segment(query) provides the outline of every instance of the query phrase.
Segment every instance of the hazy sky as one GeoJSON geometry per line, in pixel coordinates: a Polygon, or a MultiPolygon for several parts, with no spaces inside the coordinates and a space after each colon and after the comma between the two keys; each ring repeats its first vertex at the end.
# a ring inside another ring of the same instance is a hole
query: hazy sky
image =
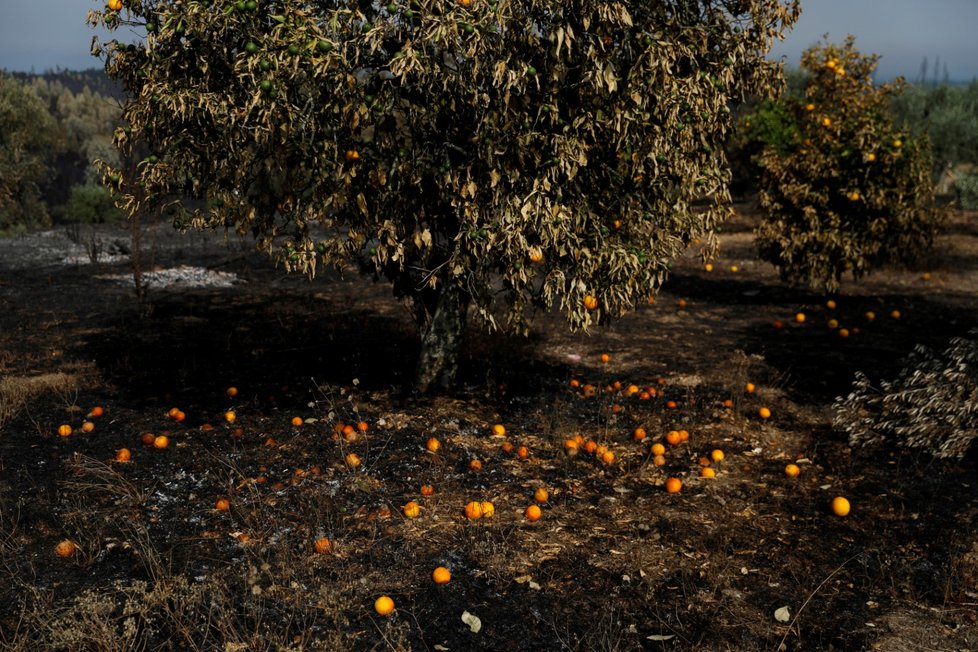
{"type": "MultiPolygon", "coordinates": [[[[978,76],[978,0],[802,0],[803,15],[795,29],[773,50],[776,56],[786,55],[789,65],[797,65],[801,51],[819,40],[827,32],[832,41],[841,41],[849,33],[857,37],[857,46],[861,51],[882,55],[878,77],[885,79],[901,73],[912,81],[917,78],[924,56],[932,66],[938,57],[954,80],[970,80],[978,76]]],[[[0,0],[0,69],[41,72],[56,67],[75,69],[98,67],[100,62],[88,54],[93,31],[83,22],[87,11],[104,4],[93,0],[0,0]]]]}

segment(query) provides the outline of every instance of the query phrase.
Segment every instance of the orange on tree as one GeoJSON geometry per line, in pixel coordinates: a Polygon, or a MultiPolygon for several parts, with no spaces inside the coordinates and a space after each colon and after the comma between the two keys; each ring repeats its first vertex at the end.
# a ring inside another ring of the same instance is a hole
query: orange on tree
{"type": "MultiPolygon", "coordinates": [[[[306,3],[269,29],[267,12],[243,12],[217,20],[197,2],[153,0],[154,20],[150,47],[133,49],[99,43],[107,75],[128,90],[121,112],[127,127],[114,137],[125,161],[147,144],[166,153],[166,164],[147,164],[127,175],[105,160],[98,165],[117,202],[135,215],[147,212],[164,197],[174,225],[182,229],[223,228],[256,233],[256,244],[291,272],[312,276],[357,261],[411,303],[422,343],[414,383],[418,391],[453,390],[467,316],[522,334],[535,314],[557,307],[571,328],[586,329],[633,310],[666,281],[671,261],[681,257],[692,238],[701,237],[707,254],[716,249],[714,228],[732,212],[726,157],[702,154],[722,149],[734,121],[728,105],[746,95],[773,96],[780,88],[780,63],[767,58],[771,45],[801,14],[798,0],[704,0],[681,21],[659,4],[643,11],[607,11],[602,3],[585,4],[573,21],[592,26],[544,54],[531,41],[568,31],[565,11],[540,11],[537,1],[513,0],[484,11],[483,2],[445,12],[413,9],[404,1],[392,13],[384,2],[356,4],[356,20],[336,19],[336,3],[306,3]],[[258,60],[243,66],[241,45],[250,42],[281,64],[262,72],[258,60]],[[534,25],[524,38],[494,36],[495,25],[534,25]],[[538,264],[526,265],[531,245],[555,252],[538,264]],[[430,131],[432,125],[447,125],[436,138],[406,138],[430,131]],[[250,98],[246,119],[231,98],[250,98]],[[202,74],[187,82],[187,57],[202,74]],[[498,62],[507,62],[506,74],[485,74],[498,62]],[[443,60],[483,62],[445,69],[443,60]],[[455,12],[469,19],[448,30],[455,12]],[[563,89],[574,89],[575,101],[562,101],[563,89]]],[[[129,24],[94,11],[89,20],[104,42],[117,34],[127,41],[129,24]]]]}

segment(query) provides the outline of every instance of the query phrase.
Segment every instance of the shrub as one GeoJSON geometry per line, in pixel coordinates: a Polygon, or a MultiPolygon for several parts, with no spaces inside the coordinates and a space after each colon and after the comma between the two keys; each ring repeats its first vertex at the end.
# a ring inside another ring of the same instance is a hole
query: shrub
{"type": "MultiPolygon", "coordinates": [[[[781,83],[780,65],[765,59],[771,43],[798,17],[798,1],[763,0],[650,3],[561,0],[267,3],[250,10],[227,0],[196,2],[127,1],[124,19],[148,31],[144,48],[109,41],[103,49],[108,74],[121,81],[130,96],[116,140],[127,156],[136,142],[152,150],[131,178],[114,169],[105,173],[133,215],[147,206],[164,206],[179,228],[227,228],[259,234],[259,247],[277,257],[287,269],[313,276],[320,265],[341,266],[360,259],[413,303],[423,340],[417,387],[450,386],[468,305],[490,326],[525,332],[533,309],[559,307],[573,327],[586,328],[643,304],[666,278],[669,262],[697,236],[709,241],[715,225],[729,213],[728,170],[721,150],[732,121],[727,104],[748,94],[769,95],[781,83]],[[193,200],[207,200],[207,209],[195,209],[193,200]]],[[[91,13],[92,22],[116,29],[124,17],[112,11],[91,13]]]]}
{"type": "MultiPolygon", "coordinates": [[[[912,138],[906,128],[895,126],[888,108],[889,96],[900,89],[902,81],[876,86],[872,83],[877,57],[860,55],[851,36],[842,46],[818,45],[803,53],[802,65],[809,75],[804,99],[789,97],[780,100],[781,116],[793,123],[798,136],[767,143],[760,157],[762,169],[760,203],[764,216],[756,231],[756,243],[760,257],[778,267],[784,281],[830,291],[837,290],[845,273],[857,279],[884,264],[909,264],[930,246],[940,217],[934,205],[928,144],[924,138],[912,138]]],[[[784,126],[781,132],[795,134],[784,126]]]]}
{"type": "Polygon", "coordinates": [[[125,212],[115,206],[114,201],[109,191],[103,185],[85,184],[72,187],[67,208],[68,216],[72,221],[76,221],[86,224],[102,224],[118,222],[125,217],[125,212]]]}
{"type": "Polygon", "coordinates": [[[959,206],[963,209],[968,210],[978,210],[978,174],[961,174],[954,180],[954,189],[957,196],[959,206]]]}
{"type": "Polygon", "coordinates": [[[954,338],[944,352],[935,352],[921,345],[916,348],[894,381],[881,381],[877,391],[864,374],[857,372],[851,393],[846,397],[836,399],[834,425],[846,432],[852,446],[869,446],[889,442],[903,447],[923,450],[939,458],[963,457],[978,434],[978,329],[967,338],[954,338]]]}

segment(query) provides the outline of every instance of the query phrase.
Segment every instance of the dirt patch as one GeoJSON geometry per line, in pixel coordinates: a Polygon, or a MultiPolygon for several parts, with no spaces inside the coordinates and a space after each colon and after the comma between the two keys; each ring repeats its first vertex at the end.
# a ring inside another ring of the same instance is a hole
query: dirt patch
{"type": "Polygon", "coordinates": [[[129,273],[127,259],[90,264],[51,262],[56,246],[29,253],[45,236],[0,243],[0,374],[9,379],[64,373],[79,379],[77,393],[41,389],[19,404],[0,434],[0,640],[9,649],[105,649],[125,639],[147,649],[474,649],[848,650],[975,649],[978,501],[975,456],[948,463],[892,449],[853,451],[831,425],[831,400],[848,390],[855,370],[888,379],[916,343],[940,348],[978,323],[976,214],[958,213],[920,270],[880,273],[832,298],[787,288],[752,255],[749,212],[724,227],[722,258],[709,273],[689,254],[657,301],[592,336],[569,333],[558,315],[539,315],[531,338],[516,340],[471,329],[458,390],[451,396],[418,399],[405,392],[419,343],[407,311],[382,284],[334,274],[313,282],[282,274],[263,258],[220,236],[157,237],[149,271],[206,270],[205,278],[237,279],[229,287],[152,285],[143,304],[120,279],[129,273]],[[577,435],[615,453],[609,464],[586,452],[568,456],[564,442],[577,435]],[[664,466],[657,465],[650,445],[685,429],[689,441],[667,446],[664,466]],[[470,500],[493,502],[494,517],[468,522],[462,510],[470,500]],[[539,521],[530,523],[523,514],[540,485],[550,490],[539,521]],[[394,597],[395,615],[377,616],[372,605],[381,593],[394,597]],[[836,494],[848,497],[854,509],[843,519],[827,507],[836,494]],[[63,560],[53,553],[62,538],[76,542],[79,552],[63,560]],[[451,569],[451,583],[436,586],[429,575],[437,565],[451,569]],[[169,437],[165,449],[142,444],[144,433],[169,437]],[[400,509],[411,499],[420,503],[421,517],[408,519],[400,509]],[[665,492],[666,477],[682,478],[681,493],[665,492]],[[331,554],[316,554],[314,541],[330,538],[331,554]],[[480,618],[479,632],[461,618],[465,611],[480,618]],[[801,466],[799,478],[784,475],[788,461],[801,466]],[[436,455],[424,449],[432,436],[442,443],[436,455]],[[131,462],[114,461],[123,446],[131,451],[131,462]],[[506,437],[491,435],[495,423],[506,425],[506,437]],[[700,477],[707,459],[717,477],[700,477]],[[829,319],[852,331],[844,339],[829,319]]]}

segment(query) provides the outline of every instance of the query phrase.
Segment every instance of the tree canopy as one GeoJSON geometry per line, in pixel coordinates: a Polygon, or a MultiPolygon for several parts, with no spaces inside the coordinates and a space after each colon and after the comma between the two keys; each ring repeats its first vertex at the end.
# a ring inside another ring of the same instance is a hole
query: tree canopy
{"type": "Polygon", "coordinates": [[[96,43],[109,74],[122,82],[129,96],[116,140],[125,153],[140,142],[151,149],[132,179],[107,166],[105,176],[131,214],[161,205],[181,228],[228,228],[257,235],[259,245],[290,269],[314,276],[321,265],[343,266],[357,260],[411,300],[423,330],[454,332],[469,303],[487,324],[525,332],[533,308],[559,308],[572,326],[585,328],[644,303],[665,280],[669,263],[696,237],[712,247],[712,230],[729,211],[728,170],[722,147],[732,123],[728,105],[748,94],[772,95],[781,83],[780,65],[765,58],[771,44],[799,16],[798,2],[771,0],[682,0],[667,2],[600,2],[593,0],[436,0],[280,2],[275,0],[129,0],[121,11],[92,12],[91,23],[144,30],[145,38],[136,44],[96,43]],[[439,307],[454,315],[439,327],[439,307]]]}

